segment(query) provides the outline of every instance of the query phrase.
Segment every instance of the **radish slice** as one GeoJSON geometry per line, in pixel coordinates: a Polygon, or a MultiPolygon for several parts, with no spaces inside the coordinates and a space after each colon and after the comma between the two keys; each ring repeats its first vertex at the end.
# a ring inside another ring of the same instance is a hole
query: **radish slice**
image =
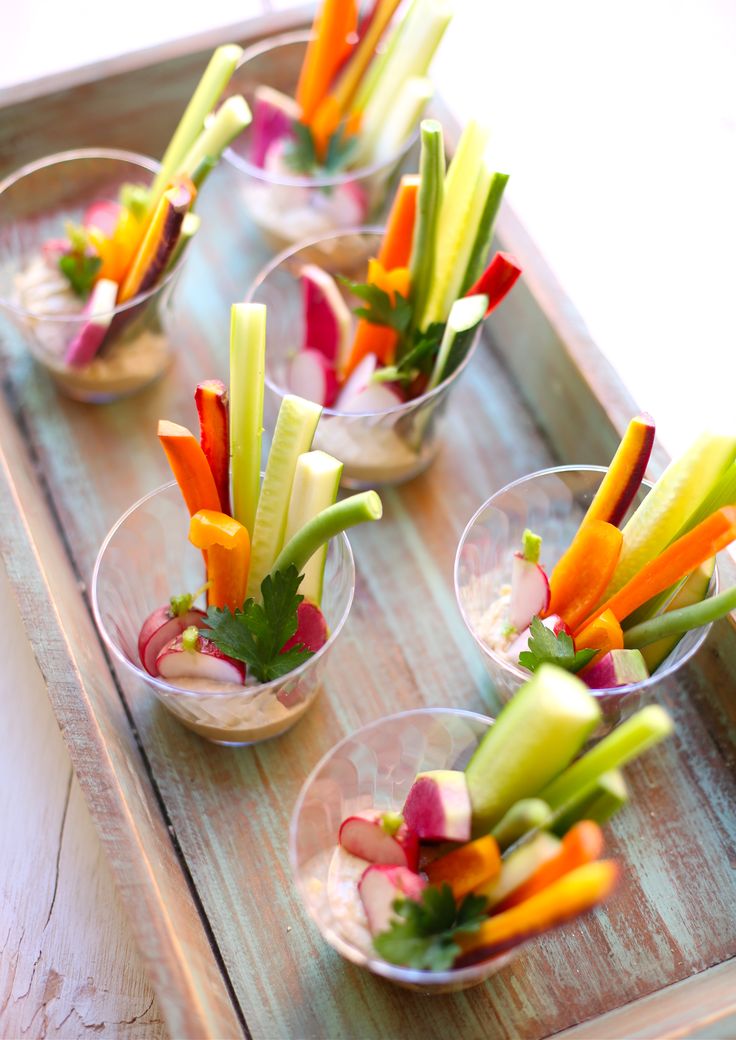
{"type": "Polygon", "coordinates": [[[253,116],[251,130],[250,160],[255,166],[263,167],[270,147],[276,142],[293,135],[292,124],[300,119],[300,106],[290,97],[266,85],[257,85],[253,93],[253,116]]]}
{"type": "Polygon", "coordinates": [[[398,916],[392,906],[397,899],[405,898],[419,900],[427,883],[421,876],[403,866],[383,865],[373,864],[365,870],[358,884],[358,891],[366,913],[371,934],[377,935],[387,930],[392,922],[398,916]]]}
{"type": "Polygon", "coordinates": [[[119,284],[109,279],[101,278],[95,285],[84,309],[84,314],[88,315],[88,319],[68,346],[65,358],[66,365],[80,367],[90,363],[99,351],[113,319],[119,284]]]}
{"type": "Polygon", "coordinates": [[[301,277],[304,299],[305,339],[304,348],[318,350],[339,370],[344,366],[351,342],[351,332],[352,320],[350,311],[331,275],[316,265],[305,265],[301,271],[301,277]]]}
{"type": "Polygon", "coordinates": [[[83,223],[85,227],[93,226],[99,229],[106,237],[110,237],[114,234],[119,220],[122,207],[119,203],[111,200],[103,200],[91,204],[84,213],[83,223]]]}
{"type": "Polygon", "coordinates": [[[156,661],[163,648],[190,626],[199,626],[206,617],[205,612],[197,608],[193,608],[179,615],[173,614],[169,604],[158,608],[147,617],[141,628],[138,639],[138,651],[141,662],[148,673],[157,676],[156,661]]]}
{"type": "Polygon", "coordinates": [[[199,635],[197,649],[187,649],[184,644],[184,637],[182,633],[164,647],[157,657],[156,664],[158,674],[164,678],[174,680],[181,678],[207,680],[232,683],[245,683],[245,663],[229,657],[204,636],[199,635]]]}
{"type": "Polygon", "coordinates": [[[370,385],[358,393],[349,398],[346,404],[337,403],[338,410],[351,414],[364,413],[375,413],[387,411],[404,403],[404,399],[397,391],[387,384],[376,383],[370,385]]]}
{"type": "Polygon", "coordinates": [[[335,407],[340,411],[346,411],[351,399],[368,387],[372,377],[378,365],[378,360],[375,354],[367,354],[359,363],[345,382],[338,396],[335,407]]]}
{"type": "Polygon", "coordinates": [[[529,626],[533,617],[541,615],[549,606],[550,598],[549,580],[541,566],[524,558],[520,553],[515,553],[512,566],[512,587],[509,614],[509,620],[515,629],[522,630],[529,626]]]}
{"type": "Polygon", "coordinates": [[[384,827],[384,814],[376,810],[366,810],[344,820],[340,826],[338,842],[348,853],[373,863],[403,866],[413,871],[417,870],[419,851],[419,838],[399,818],[397,829],[384,827]]]}
{"type": "Polygon", "coordinates": [[[319,350],[310,349],[301,351],[295,355],[289,366],[288,375],[288,384],[291,392],[305,399],[327,407],[333,403],[337,394],[338,385],[336,375],[330,363],[319,350]]]}
{"type": "Polygon", "coordinates": [[[308,650],[315,654],[326,643],[329,633],[326,619],[317,605],[306,600],[299,603],[297,610],[297,630],[293,637],[283,645],[281,652],[285,652],[298,644],[302,644],[308,650]]]}

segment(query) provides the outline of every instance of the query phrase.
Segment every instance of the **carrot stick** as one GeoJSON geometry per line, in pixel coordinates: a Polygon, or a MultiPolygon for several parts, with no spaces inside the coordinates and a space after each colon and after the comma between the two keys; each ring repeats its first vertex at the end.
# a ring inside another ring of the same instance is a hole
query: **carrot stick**
{"type": "Polygon", "coordinates": [[[454,966],[459,967],[485,960],[529,938],[577,916],[593,907],[607,896],[614,887],[619,872],[617,864],[611,860],[601,860],[578,867],[524,902],[490,918],[477,932],[457,935],[457,941],[463,951],[454,966]]]}
{"type": "Polygon", "coordinates": [[[347,41],[348,36],[356,30],[358,14],[356,0],[325,0],[315,17],[313,28],[314,36],[309,43],[297,86],[296,100],[301,109],[303,123],[310,124],[321,102],[327,93],[336,72],[341,66],[352,47],[347,41]]]}
{"type": "Polygon", "coordinates": [[[339,77],[333,93],[341,111],[345,111],[350,105],[356,93],[361,80],[373,57],[378,43],[401,0],[378,0],[367,26],[361,22],[360,31],[360,39],[339,77]]]}
{"type": "Polygon", "coordinates": [[[582,523],[575,536],[572,543],[553,569],[550,579],[550,602],[547,614],[559,614],[573,630],[582,622],[603,596],[617,564],[623,539],[621,531],[611,524],[596,519],[582,523]]]}
{"type": "Polygon", "coordinates": [[[571,827],[562,839],[562,844],[558,854],[540,865],[532,876],[508,895],[498,906],[493,908],[493,913],[502,912],[527,900],[565,875],[585,864],[596,860],[602,853],[604,844],[602,831],[598,824],[590,820],[582,820],[571,827]]]}
{"type": "Polygon", "coordinates": [[[419,175],[405,175],[401,179],[388,219],[381,246],[377,259],[386,271],[397,268],[407,268],[410,262],[420,180],[419,175]]]}
{"type": "Polygon", "coordinates": [[[172,422],[161,420],[158,425],[158,436],[191,515],[202,509],[220,510],[220,501],[216,485],[206,457],[198,441],[188,429],[172,422]]]}
{"type": "Polygon", "coordinates": [[[206,551],[209,605],[234,611],[242,608],[245,600],[250,557],[250,541],[247,529],[232,517],[218,511],[203,509],[193,515],[190,522],[189,539],[195,547],[206,551]]]}
{"type": "Polygon", "coordinates": [[[602,614],[595,618],[577,634],[574,641],[576,650],[587,649],[595,649],[599,651],[589,664],[593,664],[611,650],[624,649],[624,636],[621,626],[615,616],[610,610],[606,610],[602,614]]]}
{"type": "MultiPolygon", "coordinates": [[[[346,379],[365,356],[373,352],[385,366],[393,363],[399,333],[387,326],[380,325],[361,319],[357,325],[352,347],[345,369],[344,375],[346,379]]],[[[408,298],[410,279],[408,268],[396,268],[387,272],[378,260],[372,259],[369,263],[367,282],[376,285],[387,293],[393,304],[397,292],[408,298]]]]}
{"type": "Polygon", "coordinates": [[[736,538],[736,506],[729,506],[719,510],[669,546],[657,557],[648,563],[617,592],[596,611],[594,616],[597,617],[606,610],[610,610],[620,622],[649,599],[668,588],[713,556],[736,538]]]}
{"type": "Polygon", "coordinates": [[[123,282],[118,299],[118,303],[123,303],[153,286],[165,269],[178,238],[184,216],[191,206],[196,194],[183,184],[166,190],[161,197],[139,247],[123,282]]]}
{"type": "Polygon", "coordinates": [[[655,427],[652,418],[647,414],[642,414],[631,420],[604,478],[596,493],[585,517],[586,521],[594,519],[606,521],[616,526],[620,524],[627,512],[640,486],[646,470],[654,441],[655,427]]]}
{"type": "Polygon", "coordinates": [[[320,161],[324,162],[326,158],[330,139],[340,125],[341,113],[336,101],[331,95],[327,95],[320,104],[310,124],[315,150],[320,161]]]}
{"type": "Polygon", "coordinates": [[[478,886],[493,879],[501,870],[501,861],[498,843],[491,835],[487,835],[470,842],[430,863],[426,869],[430,884],[441,887],[443,883],[450,884],[455,900],[460,900],[478,886]]]}

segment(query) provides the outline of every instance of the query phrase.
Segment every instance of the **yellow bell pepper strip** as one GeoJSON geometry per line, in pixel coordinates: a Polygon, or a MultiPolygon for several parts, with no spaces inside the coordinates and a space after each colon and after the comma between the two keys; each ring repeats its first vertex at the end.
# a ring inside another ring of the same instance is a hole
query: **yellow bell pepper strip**
{"type": "Polygon", "coordinates": [[[189,539],[194,546],[206,551],[208,580],[208,605],[222,608],[226,607],[232,611],[242,609],[245,599],[250,557],[250,540],[247,529],[235,519],[219,511],[203,509],[193,515],[190,522],[189,539]]]}
{"type": "Polygon", "coordinates": [[[606,610],[576,635],[574,642],[576,651],[584,649],[594,649],[598,651],[597,655],[588,663],[591,665],[598,661],[608,652],[624,648],[624,637],[622,628],[615,616],[610,610],[606,610]]]}

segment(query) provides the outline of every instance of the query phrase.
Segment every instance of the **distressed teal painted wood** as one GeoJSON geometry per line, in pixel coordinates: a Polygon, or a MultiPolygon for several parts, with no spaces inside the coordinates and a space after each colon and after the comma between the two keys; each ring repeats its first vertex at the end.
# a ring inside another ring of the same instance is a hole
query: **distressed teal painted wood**
{"type": "MultiPolygon", "coordinates": [[[[658,691],[677,719],[677,739],[630,770],[635,802],[611,827],[611,844],[625,864],[624,884],[603,912],[530,945],[511,966],[480,988],[450,997],[427,999],[392,988],[338,959],[307,921],[291,883],[286,854],[288,820],[301,782],[317,760],[339,737],[378,716],[410,706],[448,704],[493,712],[498,705],[457,613],[451,583],[455,545],[466,520],[493,489],[570,451],[571,423],[540,413],[545,440],[529,407],[531,389],[515,383],[498,357],[513,358],[513,341],[543,329],[551,371],[558,333],[530,293],[513,329],[497,326],[498,353],[481,349],[457,392],[445,450],[429,473],[402,489],[385,493],[385,519],[351,535],[358,571],[355,605],[336,650],[322,698],[297,728],[276,742],[236,752],[213,747],[181,728],[142,687],[118,676],[152,777],[156,783],[249,1030],[256,1040],[295,1037],[540,1037],[573,1026],[727,961],[736,954],[736,875],[731,865],[736,838],[734,759],[736,668],[731,631],[720,624],[696,664],[658,691]]],[[[168,477],[154,434],[158,417],[194,424],[193,386],[201,378],[226,375],[228,304],[241,297],[266,255],[238,218],[235,175],[219,169],[208,184],[200,207],[205,223],[177,292],[179,317],[172,329],[179,360],[167,379],[130,401],[92,409],[61,399],[11,335],[5,339],[8,396],[43,476],[75,565],[86,582],[103,535],[127,505],[168,477]]],[[[129,139],[139,98],[166,81],[166,104],[178,105],[187,88],[183,64],[69,93],[81,127],[92,105],[103,144],[124,144],[155,153],[165,137],[163,117],[155,116],[129,139]],[[114,103],[121,120],[102,124],[104,105],[114,103]]],[[[579,443],[589,437],[596,460],[611,442],[618,417],[598,429],[603,406],[587,399],[583,378],[575,386],[579,443]]],[[[34,147],[52,139],[59,100],[33,106],[34,147]]],[[[0,113],[0,154],[12,135],[18,112],[0,113]]]]}

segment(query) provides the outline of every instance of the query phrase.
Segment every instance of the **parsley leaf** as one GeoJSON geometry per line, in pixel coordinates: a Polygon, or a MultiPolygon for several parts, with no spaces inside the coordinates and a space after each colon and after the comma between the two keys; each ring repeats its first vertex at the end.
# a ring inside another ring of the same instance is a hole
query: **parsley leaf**
{"type": "Polygon", "coordinates": [[[304,597],[296,592],[303,578],[293,564],[286,570],[267,575],[261,585],[262,604],[256,603],[252,597],[246,600],[242,609],[232,612],[227,608],[209,607],[204,627],[206,636],[221,650],[229,656],[245,662],[254,678],[263,683],[281,677],[308,660],[313,654],[300,642],[282,653],[284,646],[297,632],[297,607],[304,597]]]}
{"type": "Polygon", "coordinates": [[[75,225],[70,222],[65,226],[69,243],[69,250],[60,257],[58,263],[59,270],[68,280],[73,291],[82,298],[86,298],[91,290],[95,278],[102,265],[102,259],[91,249],[88,239],[86,229],[80,225],[75,225]]]}
{"type": "Polygon", "coordinates": [[[485,897],[468,894],[460,905],[456,903],[449,885],[445,882],[441,888],[429,885],[422,893],[421,902],[408,899],[394,901],[394,909],[399,919],[393,921],[389,929],[374,938],[374,948],[387,961],[417,969],[441,971],[450,968],[461,950],[454,938],[457,934],[477,931],[487,918],[487,901],[485,897]]]}
{"type": "Polygon", "coordinates": [[[412,320],[412,308],[408,299],[398,292],[394,293],[394,299],[393,303],[388,293],[374,284],[355,282],[338,274],[338,280],[354,295],[365,302],[368,306],[355,308],[353,313],[371,323],[390,327],[402,335],[407,332],[412,320]]]}
{"type": "Polygon", "coordinates": [[[298,121],[292,123],[293,136],[286,146],[284,152],[284,160],[293,171],[305,175],[317,175],[321,173],[335,174],[347,168],[356,151],[358,144],[358,135],[347,135],[344,119],[328,140],[324,162],[320,162],[311,128],[298,121]]]}
{"type": "Polygon", "coordinates": [[[312,173],[318,165],[317,155],[313,136],[310,127],[296,120],[292,125],[293,136],[286,146],[283,154],[284,160],[289,167],[296,172],[306,174],[312,173]]]}
{"type": "Polygon", "coordinates": [[[575,673],[581,670],[597,653],[597,649],[584,649],[576,652],[572,638],[562,630],[557,635],[543,624],[539,617],[535,615],[530,624],[531,633],[528,643],[529,650],[520,653],[519,664],[533,672],[545,662],[553,663],[567,670],[575,673]]]}

